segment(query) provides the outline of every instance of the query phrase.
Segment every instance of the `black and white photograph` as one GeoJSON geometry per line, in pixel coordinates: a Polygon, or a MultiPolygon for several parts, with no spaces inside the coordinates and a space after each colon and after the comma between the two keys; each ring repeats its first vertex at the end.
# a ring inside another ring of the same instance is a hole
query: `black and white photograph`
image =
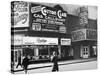
{"type": "Polygon", "coordinates": [[[14,74],[30,74],[37,73],[56,72],[70,71],[81,70],[88,70],[97,69],[98,46],[98,33],[97,35],[98,29],[98,25],[97,20],[98,22],[97,14],[98,8],[97,6],[87,5],[78,5],[73,4],[51,3],[38,2],[30,1],[12,1],[9,3],[11,6],[11,14],[11,25],[11,63],[10,61],[11,70],[10,72],[14,74]]]}

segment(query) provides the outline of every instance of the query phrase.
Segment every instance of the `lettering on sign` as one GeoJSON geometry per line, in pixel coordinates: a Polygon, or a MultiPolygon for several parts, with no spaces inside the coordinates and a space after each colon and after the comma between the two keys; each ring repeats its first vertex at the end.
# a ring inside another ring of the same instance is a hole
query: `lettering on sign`
{"type": "Polygon", "coordinates": [[[39,43],[44,43],[48,41],[44,39],[43,39],[37,39],[38,44],[39,43]]]}
{"type": "Polygon", "coordinates": [[[67,39],[63,38],[61,40],[61,45],[71,45],[71,39],[67,39]]]}
{"type": "Polygon", "coordinates": [[[30,10],[31,8],[31,14],[32,18],[30,19],[32,23],[31,24],[31,28],[29,28],[35,31],[44,31],[55,32],[66,33],[65,23],[67,15],[68,14],[64,11],[55,9],[56,8],[49,7],[44,5],[40,5],[36,4],[38,5],[31,3],[30,10]],[[42,29],[38,30],[36,29],[36,27],[40,27],[42,29]],[[63,28],[59,27],[62,26],[63,26],[63,28]]]}
{"type": "Polygon", "coordinates": [[[95,30],[88,30],[86,31],[87,35],[87,39],[89,39],[96,40],[97,38],[97,31],[95,30]]]}
{"type": "Polygon", "coordinates": [[[23,25],[25,23],[26,23],[28,15],[29,14],[23,14],[15,18],[14,19],[14,25],[18,25],[16,24],[21,21],[23,25]]]}
{"type": "Polygon", "coordinates": [[[86,38],[86,30],[85,29],[82,29],[72,32],[72,41],[76,41],[85,40],[86,38]]]}
{"type": "Polygon", "coordinates": [[[29,16],[29,11],[28,13],[29,9],[28,8],[29,6],[27,2],[19,1],[13,1],[15,2],[11,4],[12,10],[11,8],[11,13],[12,17],[11,15],[12,22],[12,26],[15,27],[28,27],[29,23],[28,25],[29,18],[28,20],[29,16]]]}

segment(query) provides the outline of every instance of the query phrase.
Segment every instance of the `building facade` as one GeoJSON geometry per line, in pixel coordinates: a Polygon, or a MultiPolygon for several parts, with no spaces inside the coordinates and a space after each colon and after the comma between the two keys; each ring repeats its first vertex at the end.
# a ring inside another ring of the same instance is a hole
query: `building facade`
{"type": "Polygon", "coordinates": [[[97,56],[97,20],[93,20],[88,18],[88,8],[84,7],[80,7],[80,9],[79,16],[75,16],[69,15],[68,19],[68,23],[69,27],[68,25],[69,30],[68,30],[71,35],[72,43],[72,47],[74,50],[74,58],[77,58],[75,59],[80,58],[88,58],[97,56]]]}
{"type": "Polygon", "coordinates": [[[30,3],[24,2],[23,2],[16,1],[12,2],[12,26],[11,30],[12,30],[11,34],[12,38],[11,49],[12,47],[11,52],[12,62],[14,62],[14,64],[17,64],[19,60],[17,59],[19,58],[24,59],[22,58],[26,55],[29,55],[31,61],[36,62],[41,61],[39,62],[46,61],[50,61],[50,58],[53,53],[53,51],[56,51],[58,55],[59,59],[59,60],[66,59],[71,59],[73,55],[72,54],[70,51],[71,47],[71,39],[69,34],[67,34],[66,23],[67,25],[67,12],[62,9],[63,8],[58,5],[57,6],[61,9],[56,8],[56,6],[54,8],[39,4],[34,3],[30,3]]]}
{"type": "Polygon", "coordinates": [[[19,1],[15,1],[11,3],[11,11],[12,9],[11,16],[11,21],[12,25],[11,30],[11,52],[11,61],[15,63],[13,64],[17,64],[19,60],[17,59],[19,58],[24,59],[22,58],[26,55],[28,55],[30,56],[30,60],[35,62],[38,61],[50,61],[50,57],[52,56],[53,51],[56,51],[60,60],[76,59],[83,58],[87,58],[96,57],[97,55],[97,20],[94,20],[88,19],[88,12],[87,8],[83,7],[80,8],[80,11],[79,16],[77,16],[71,15],[67,13],[67,10],[63,10],[63,8],[59,5],[55,5],[54,7],[50,7],[45,5],[35,3],[19,1]]]}

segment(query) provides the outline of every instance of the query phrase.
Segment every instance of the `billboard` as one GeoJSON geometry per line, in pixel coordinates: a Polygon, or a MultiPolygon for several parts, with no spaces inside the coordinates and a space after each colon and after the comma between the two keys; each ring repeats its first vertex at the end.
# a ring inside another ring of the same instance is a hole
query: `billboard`
{"type": "Polygon", "coordinates": [[[87,34],[86,38],[90,40],[97,40],[97,31],[92,29],[87,29],[86,32],[86,36],[87,34]]]}
{"type": "Polygon", "coordinates": [[[87,40],[97,40],[97,31],[92,29],[81,29],[79,30],[74,31],[70,34],[72,34],[72,38],[71,36],[72,39],[72,42],[76,41],[87,40]]]}
{"type": "Polygon", "coordinates": [[[11,2],[11,27],[28,27],[29,25],[29,3],[21,1],[13,1],[15,2],[11,2]]]}
{"type": "Polygon", "coordinates": [[[85,40],[86,38],[86,29],[82,29],[74,31],[71,33],[72,42],[77,41],[85,40]]]}
{"type": "Polygon", "coordinates": [[[65,11],[55,9],[55,8],[50,7],[43,5],[35,4],[31,3],[30,8],[30,22],[31,28],[30,29],[34,31],[42,31],[55,32],[66,33],[66,29],[65,25],[67,14],[65,11]]]}

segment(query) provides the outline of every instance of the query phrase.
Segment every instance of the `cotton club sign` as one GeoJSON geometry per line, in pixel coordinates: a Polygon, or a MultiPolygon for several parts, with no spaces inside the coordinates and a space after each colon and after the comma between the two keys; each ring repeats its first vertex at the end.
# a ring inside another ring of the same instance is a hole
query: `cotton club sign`
{"type": "Polygon", "coordinates": [[[30,18],[31,16],[30,21],[31,29],[35,31],[44,31],[57,32],[66,33],[65,20],[66,22],[67,13],[66,12],[59,9],[58,11],[56,8],[49,7],[44,5],[32,4],[31,3],[30,10],[30,18]],[[65,30],[60,29],[62,28],[65,30]]]}
{"type": "Polygon", "coordinates": [[[59,17],[57,18],[67,17],[67,14],[63,12],[60,10],[56,11],[52,10],[49,9],[44,6],[43,7],[41,6],[36,6],[31,8],[31,13],[42,12],[42,13],[44,16],[51,15],[57,15],[59,17]]]}

